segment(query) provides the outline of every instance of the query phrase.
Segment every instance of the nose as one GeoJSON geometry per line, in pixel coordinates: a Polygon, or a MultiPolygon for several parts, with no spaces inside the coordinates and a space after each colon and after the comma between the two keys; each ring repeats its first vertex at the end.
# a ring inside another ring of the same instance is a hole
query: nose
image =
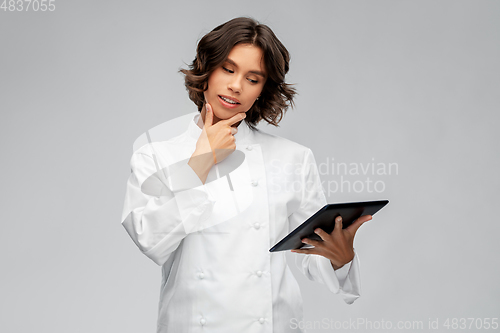
{"type": "Polygon", "coordinates": [[[241,93],[241,84],[240,77],[239,79],[236,75],[229,83],[228,85],[228,89],[229,89],[235,93],[241,93]]]}

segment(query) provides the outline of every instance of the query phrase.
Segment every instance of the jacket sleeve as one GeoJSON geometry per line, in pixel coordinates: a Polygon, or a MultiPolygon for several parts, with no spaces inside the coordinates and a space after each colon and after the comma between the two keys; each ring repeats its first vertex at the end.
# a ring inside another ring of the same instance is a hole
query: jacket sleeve
{"type": "MultiPolygon", "coordinates": [[[[352,304],[360,295],[359,260],[356,253],[353,260],[339,269],[334,270],[329,259],[319,255],[296,254],[295,260],[296,264],[302,273],[311,280],[324,284],[331,292],[341,295],[347,304],[352,304]]],[[[311,150],[307,149],[302,166],[301,178],[301,185],[302,197],[300,206],[293,214],[289,216],[290,230],[293,230],[324,206],[326,202],[314,156],[311,150]]]]}
{"type": "Polygon", "coordinates": [[[187,235],[196,230],[211,214],[215,201],[197,175],[187,163],[177,163],[174,171],[168,168],[159,170],[153,156],[143,152],[135,152],[131,159],[131,174],[127,182],[125,200],[122,215],[122,224],[135,243],[143,253],[159,265],[165,263],[187,235]]]}

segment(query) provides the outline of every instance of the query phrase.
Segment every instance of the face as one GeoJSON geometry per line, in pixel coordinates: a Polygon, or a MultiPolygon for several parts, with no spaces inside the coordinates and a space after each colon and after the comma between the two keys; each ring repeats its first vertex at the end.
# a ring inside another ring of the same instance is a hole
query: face
{"type": "MultiPolygon", "coordinates": [[[[231,50],[225,62],[212,73],[208,80],[208,88],[204,93],[205,97],[205,101],[211,105],[214,113],[214,124],[218,121],[224,119],[228,119],[239,113],[244,113],[250,109],[261,93],[265,83],[266,79],[265,67],[263,61],[263,53],[260,48],[249,44],[237,44],[231,50]]],[[[204,120],[205,106],[202,111],[202,115],[204,120]]]]}

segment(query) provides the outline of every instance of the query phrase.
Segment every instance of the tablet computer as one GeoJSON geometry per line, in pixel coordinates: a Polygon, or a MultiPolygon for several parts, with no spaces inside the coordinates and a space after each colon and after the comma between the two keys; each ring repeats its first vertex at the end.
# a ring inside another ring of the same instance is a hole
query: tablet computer
{"type": "Polygon", "coordinates": [[[373,215],[386,205],[388,204],[389,200],[380,200],[378,201],[355,202],[347,203],[327,204],[299,226],[269,250],[271,252],[282,251],[310,247],[309,245],[302,243],[301,239],[306,238],[322,241],[320,236],[313,232],[316,228],[320,228],[329,234],[333,231],[335,224],[335,219],[338,215],[342,217],[343,229],[347,228],[350,225],[359,217],[365,215],[373,215]]]}

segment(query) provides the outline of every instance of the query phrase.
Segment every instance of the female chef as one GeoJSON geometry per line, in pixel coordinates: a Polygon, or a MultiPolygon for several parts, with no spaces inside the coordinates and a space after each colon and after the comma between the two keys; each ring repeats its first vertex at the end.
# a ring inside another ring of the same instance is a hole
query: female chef
{"type": "MultiPolygon", "coordinates": [[[[163,268],[158,320],[158,332],[301,332],[302,300],[298,285],[287,265],[284,252],[268,252],[271,247],[327,203],[311,149],[285,139],[256,130],[255,124],[262,120],[277,126],[287,108],[293,105],[294,90],[284,80],[289,68],[289,53],[270,28],[251,19],[241,17],[226,22],[205,35],[198,44],[196,57],[188,69],[182,69],[190,99],[195,103],[199,112],[182,135],[166,141],[150,142],[134,152],[131,161],[132,173],[128,181],[122,224],[141,251],[163,268]]],[[[329,234],[320,229],[315,231],[323,241],[303,239],[311,247],[296,250],[299,270],[310,279],[324,284],[331,292],[340,294],[349,305],[359,296],[359,264],[353,248],[353,239],[358,228],[372,216],[363,216],[346,229],[342,229],[341,217],[337,218],[334,231],[329,234]]]]}

